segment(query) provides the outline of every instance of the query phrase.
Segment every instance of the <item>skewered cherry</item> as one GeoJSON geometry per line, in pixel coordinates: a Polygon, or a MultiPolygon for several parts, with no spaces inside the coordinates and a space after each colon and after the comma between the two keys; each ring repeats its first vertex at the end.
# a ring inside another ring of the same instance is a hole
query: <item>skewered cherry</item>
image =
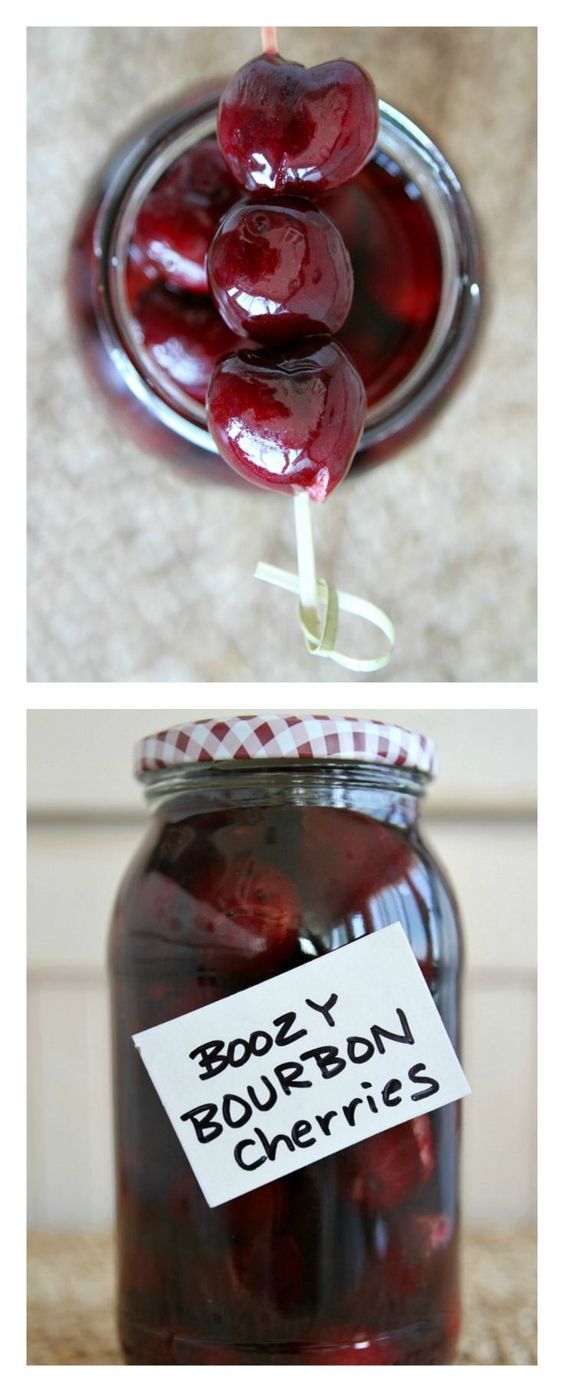
{"type": "Polygon", "coordinates": [[[281,492],[307,491],[314,500],[324,500],[347,474],[363,429],[366,405],[365,389],[357,372],[341,345],[328,338],[312,338],[282,351],[243,351],[226,355],[217,365],[211,378],[207,401],[209,427],[220,452],[227,463],[250,482],[281,492]]]}
{"type": "Polygon", "coordinates": [[[377,128],[377,101],[372,80],[360,66],[340,58],[309,69],[270,53],[255,58],[241,68],[229,82],[220,101],[217,128],[219,145],[238,184],[252,192],[271,191],[276,194],[305,193],[315,196],[344,184],[364,166],[374,146],[377,128]]]}
{"type": "Polygon", "coordinates": [[[342,326],[351,306],[353,290],[351,261],[340,233],[328,216],[304,200],[285,200],[255,204],[247,202],[237,203],[224,217],[211,243],[207,265],[211,293],[224,320],[235,333],[245,333],[265,343],[282,343],[309,334],[337,331],[342,326]]]}

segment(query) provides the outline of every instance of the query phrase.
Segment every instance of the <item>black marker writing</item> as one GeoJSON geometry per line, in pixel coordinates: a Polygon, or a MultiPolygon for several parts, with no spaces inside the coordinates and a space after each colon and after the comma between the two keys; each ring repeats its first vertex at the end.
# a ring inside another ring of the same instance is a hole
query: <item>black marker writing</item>
{"type": "Polygon", "coordinates": [[[205,1144],[222,1134],[223,1128],[220,1123],[211,1119],[217,1114],[217,1108],[215,1104],[200,1104],[200,1105],[182,1114],[180,1120],[185,1121],[192,1121],[198,1142],[205,1144]]]}
{"type": "Polygon", "coordinates": [[[385,1086],[382,1091],[382,1100],[386,1106],[398,1106],[401,1102],[401,1096],[394,1096],[397,1092],[401,1093],[401,1089],[402,1085],[399,1079],[393,1077],[385,1086]]]}
{"type": "Polygon", "coordinates": [[[385,1054],[385,1047],[382,1041],[385,1038],[395,1042],[414,1044],[414,1037],[409,1026],[406,1015],[400,1007],[395,1010],[403,1030],[401,1034],[394,1033],[380,1026],[374,1025],[370,1028],[378,1050],[381,1054],[385,1054]]]}
{"type": "Polygon", "coordinates": [[[439,1091],[439,1085],[438,1081],[425,1075],[421,1076],[421,1071],[427,1067],[423,1062],[412,1066],[409,1070],[408,1075],[411,1082],[427,1084],[421,1091],[411,1094],[411,1101],[418,1101],[428,1097],[439,1091]]]}
{"type": "Polygon", "coordinates": [[[275,1067],[274,1071],[284,1093],[288,1096],[293,1088],[307,1088],[313,1085],[312,1081],[303,1078],[304,1069],[302,1064],[292,1061],[288,1061],[275,1067]]]}
{"type": "Polygon", "coordinates": [[[306,1004],[312,1009],[322,1014],[330,1028],[335,1026],[335,1022],[331,1015],[331,1011],[338,999],[337,993],[332,993],[328,1000],[325,1004],[318,1004],[306,997],[306,1004]]]}
{"type": "Polygon", "coordinates": [[[276,1046],[283,1046],[293,1042],[307,1034],[307,1030],[303,1028],[291,1033],[290,1032],[296,1020],[296,1012],[290,1011],[276,1018],[272,1023],[279,1027],[275,1039],[276,1046]]]}
{"type": "Polygon", "coordinates": [[[346,1061],[339,1055],[338,1050],[335,1046],[324,1045],[315,1047],[305,1051],[300,1055],[301,1059],[306,1060],[310,1058],[314,1059],[324,1079],[334,1077],[346,1067],[346,1061]]]}
{"type": "Polygon", "coordinates": [[[254,1149],[255,1143],[252,1139],[247,1139],[237,1143],[234,1149],[234,1158],[239,1167],[247,1171],[253,1171],[266,1162],[266,1156],[264,1155],[252,1161],[243,1160],[243,1153],[249,1148],[254,1149]]]}

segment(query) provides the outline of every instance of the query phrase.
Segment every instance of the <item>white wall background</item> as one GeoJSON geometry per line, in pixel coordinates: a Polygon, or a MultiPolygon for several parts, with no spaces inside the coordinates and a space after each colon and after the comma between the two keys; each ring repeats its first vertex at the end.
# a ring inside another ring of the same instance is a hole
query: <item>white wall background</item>
{"type": "MultiPolygon", "coordinates": [[[[118,881],[140,838],[145,819],[141,791],[131,778],[131,748],[139,736],[209,712],[153,711],[30,711],[28,738],[29,814],[28,904],[29,1013],[29,1203],[31,1224],[41,1227],[104,1226],[111,1221],[113,1205],[107,984],[104,955],[108,921],[118,881]]],[[[438,741],[441,770],[423,811],[428,837],[449,869],[463,910],[467,947],[463,1062],[474,1092],[464,1106],[463,1202],[467,1223],[518,1224],[535,1218],[535,1052],[536,863],[535,853],[536,721],[533,712],[373,711],[374,716],[418,728],[438,741]]]]}

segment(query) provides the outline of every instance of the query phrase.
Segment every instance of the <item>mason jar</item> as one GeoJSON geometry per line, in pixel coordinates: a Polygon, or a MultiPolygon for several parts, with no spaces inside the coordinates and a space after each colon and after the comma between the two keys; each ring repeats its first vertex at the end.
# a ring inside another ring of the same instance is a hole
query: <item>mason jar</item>
{"type": "Polygon", "coordinates": [[[460,1103],[450,1103],[326,1156],[217,1206],[209,1207],[131,1036],[279,976],[399,922],[455,1050],[459,1044],[461,938],[454,892],[420,830],[420,806],[435,769],[435,751],[429,738],[376,720],[302,716],[211,718],[148,737],[137,747],[135,767],[150,805],[150,825],[117,895],[111,937],[120,1333],[125,1359],[130,1364],[445,1364],[453,1361],[459,1320],[458,1272],[460,1103]]]}
{"type": "MultiPolygon", "coordinates": [[[[381,101],[377,146],[365,170],[349,184],[320,203],[337,223],[351,252],[356,288],[351,312],[339,337],[364,379],[368,401],[366,424],[351,476],[363,465],[378,463],[396,451],[424,425],[447,398],[467,358],[478,325],[481,291],[480,256],[475,224],[461,183],[442,151],[420,127],[387,102],[381,101]]],[[[207,86],[153,115],[120,145],[93,181],[75,227],[69,259],[68,286],[73,320],[85,362],[117,415],[119,425],[151,452],[186,469],[188,476],[244,488],[245,484],[220,459],[206,424],[205,390],[195,397],[148,348],[128,294],[127,271],[130,242],[139,210],[152,188],[175,161],[199,142],[214,137],[220,89],[207,86]]],[[[196,330],[191,329],[197,376],[202,377],[196,330]]]]}

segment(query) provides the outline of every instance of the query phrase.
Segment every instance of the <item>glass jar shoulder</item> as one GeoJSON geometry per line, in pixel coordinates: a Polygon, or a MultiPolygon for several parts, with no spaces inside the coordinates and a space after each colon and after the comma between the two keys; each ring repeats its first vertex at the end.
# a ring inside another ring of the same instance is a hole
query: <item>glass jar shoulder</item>
{"type": "Polygon", "coordinates": [[[112,960],[116,969],[136,972],[174,964],[188,972],[229,978],[231,990],[314,958],[399,920],[427,979],[457,970],[461,956],[456,905],[445,875],[414,823],[395,824],[346,807],[322,806],[256,806],[225,808],[199,814],[155,819],[119,891],[114,920],[112,960]]]}

